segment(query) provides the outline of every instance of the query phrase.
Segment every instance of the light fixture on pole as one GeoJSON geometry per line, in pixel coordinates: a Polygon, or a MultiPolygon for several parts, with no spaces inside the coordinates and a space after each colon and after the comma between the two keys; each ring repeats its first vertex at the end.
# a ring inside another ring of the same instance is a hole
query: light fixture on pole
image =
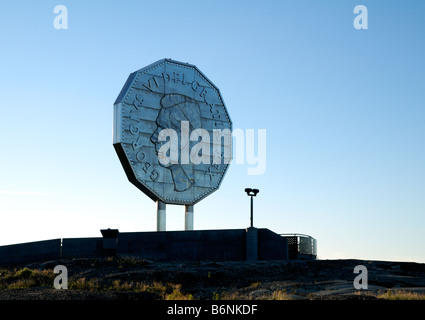
{"type": "Polygon", "coordinates": [[[253,197],[255,197],[259,191],[258,189],[245,188],[245,193],[246,191],[247,195],[251,197],[251,210],[250,215],[251,229],[253,226],[253,197]]]}

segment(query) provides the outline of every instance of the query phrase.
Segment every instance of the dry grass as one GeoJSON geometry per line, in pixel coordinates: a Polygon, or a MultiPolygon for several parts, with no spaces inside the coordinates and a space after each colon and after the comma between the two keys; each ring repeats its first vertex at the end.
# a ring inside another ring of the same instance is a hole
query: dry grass
{"type": "MultiPolygon", "coordinates": [[[[151,283],[147,283],[135,281],[125,282],[118,280],[101,284],[98,279],[88,279],[85,277],[71,277],[68,281],[68,286],[69,290],[79,290],[93,292],[119,291],[124,292],[145,292],[151,294],[153,298],[168,300],[192,300],[194,296],[181,292],[182,284],[164,283],[154,281],[151,283]]],[[[51,269],[45,270],[24,268],[15,270],[0,269],[0,289],[23,289],[43,286],[53,288],[53,281],[56,276],[51,269]]],[[[136,261],[129,259],[124,262],[132,264],[136,261]]]]}
{"type": "Polygon", "coordinates": [[[249,287],[252,288],[256,288],[261,285],[261,282],[253,282],[255,283],[251,283],[249,287]]]}
{"type": "Polygon", "coordinates": [[[68,288],[72,290],[84,290],[92,292],[96,292],[99,291],[100,287],[98,282],[96,279],[88,280],[84,277],[83,278],[79,278],[75,280],[71,279],[69,281],[68,288]]]}
{"type": "Polygon", "coordinates": [[[391,300],[425,300],[425,293],[421,293],[404,290],[387,290],[386,292],[376,295],[376,297],[380,299],[391,300]]]}
{"type": "MultiPolygon", "coordinates": [[[[229,292],[223,292],[219,293],[215,292],[212,297],[212,300],[293,300],[292,295],[287,293],[285,290],[276,290],[272,291],[263,289],[256,291],[251,291],[244,293],[239,292],[235,291],[229,292]]],[[[249,289],[256,288],[256,286],[250,286],[249,289]]]]}
{"type": "Polygon", "coordinates": [[[272,293],[271,300],[293,300],[292,296],[287,293],[287,292],[280,290],[276,290],[272,293]]]}
{"type": "Polygon", "coordinates": [[[8,270],[0,270],[0,289],[20,289],[33,287],[46,286],[52,286],[55,275],[52,270],[41,270],[25,268],[20,269],[8,270]]]}
{"type": "Polygon", "coordinates": [[[181,292],[181,285],[179,284],[168,283],[164,284],[160,282],[153,281],[152,283],[147,283],[135,281],[125,282],[121,282],[121,280],[115,280],[109,285],[100,286],[97,280],[95,279],[87,281],[85,278],[80,278],[72,282],[71,280],[70,289],[87,290],[94,292],[105,291],[135,292],[143,292],[150,293],[154,297],[165,300],[193,300],[193,295],[181,292]]]}

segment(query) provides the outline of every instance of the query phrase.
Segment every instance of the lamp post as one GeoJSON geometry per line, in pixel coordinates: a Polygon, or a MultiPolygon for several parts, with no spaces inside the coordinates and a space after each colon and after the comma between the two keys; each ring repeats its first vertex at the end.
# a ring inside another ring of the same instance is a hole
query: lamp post
{"type": "Polygon", "coordinates": [[[253,225],[253,197],[255,197],[259,191],[258,189],[245,188],[245,193],[246,191],[247,195],[251,197],[251,203],[250,218],[250,222],[251,224],[250,226],[252,229],[253,225]]]}

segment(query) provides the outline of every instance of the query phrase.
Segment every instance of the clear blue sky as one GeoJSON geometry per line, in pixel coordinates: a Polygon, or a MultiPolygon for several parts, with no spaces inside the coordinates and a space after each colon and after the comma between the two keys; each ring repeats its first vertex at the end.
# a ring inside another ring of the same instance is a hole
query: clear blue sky
{"type": "MultiPolygon", "coordinates": [[[[130,73],[165,57],[196,65],[220,89],[235,128],[267,130],[267,166],[265,174],[253,176],[247,174],[248,165],[231,165],[220,189],[195,206],[195,229],[244,228],[249,225],[249,199],[243,191],[246,186],[261,190],[254,202],[254,225],[282,233],[305,233],[317,238],[319,259],[350,258],[425,262],[425,40],[425,1],[327,0],[295,1],[38,1],[2,1],[0,8],[0,94],[0,245],[64,237],[98,237],[102,228],[117,228],[123,232],[156,230],[156,204],[128,181],[112,146],[113,103],[130,73]],[[353,8],[360,3],[368,8],[368,30],[355,30],[353,8]],[[68,30],[55,30],[53,7],[62,4],[68,8],[68,30]]],[[[168,206],[166,230],[183,230],[185,210],[180,206],[168,206]]]]}

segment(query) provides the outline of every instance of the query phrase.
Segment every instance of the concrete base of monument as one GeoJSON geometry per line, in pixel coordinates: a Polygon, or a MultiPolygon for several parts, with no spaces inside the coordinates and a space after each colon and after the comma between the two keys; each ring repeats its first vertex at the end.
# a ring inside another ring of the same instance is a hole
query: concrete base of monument
{"type": "Polygon", "coordinates": [[[184,260],[203,260],[226,261],[257,260],[284,260],[288,259],[288,254],[287,239],[267,229],[247,228],[249,229],[242,229],[206,230],[182,231],[152,232],[139,232],[119,233],[117,239],[117,254],[124,256],[132,256],[141,258],[167,261],[184,260]],[[251,229],[255,229],[254,233],[251,229]]]}
{"type": "Polygon", "coordinates": [[[246,229],[230,229],[208,230],[145,232],[120,232],[116,229],[107,229],[101,230],[103,237],[83,238],[70,238],[56,239],[4,246],[0,246],[0,264],[15,264],[58,259],[104,257],[110,256],[131,257],[162,261],[199,261],[203,260],[218,261],[247,261],[268,260],[315,259],[316,255],[294,255],[294,249],[300,246],[296,243],[294,244],[293,237],[285,237],[265,228],[248,228],[246,229]]]}

